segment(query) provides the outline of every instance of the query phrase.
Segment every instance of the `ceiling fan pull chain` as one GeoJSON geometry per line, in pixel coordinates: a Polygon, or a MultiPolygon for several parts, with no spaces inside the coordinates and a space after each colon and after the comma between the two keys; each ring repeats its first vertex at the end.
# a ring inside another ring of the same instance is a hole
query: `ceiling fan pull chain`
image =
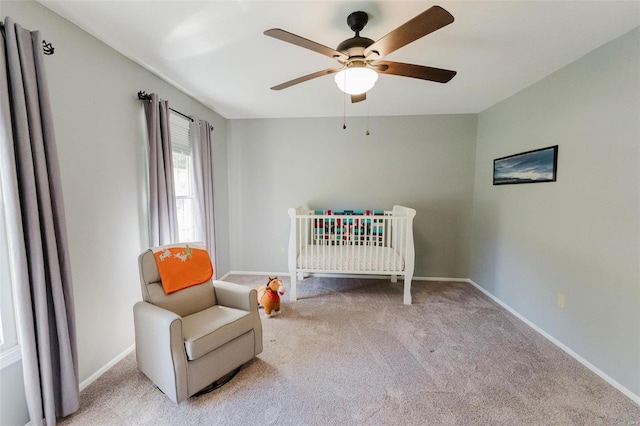
{"type": "MultiPolygon", "coordinates": [[[[347,93],[345,92],[343,92],[343,130],[346,129],[346,106],[347,100],[346,102],[347,97],[347,93]]],[[[346,72],[344,75],[344,81],[346,87],[346,72]]]]}
{"type": "Polygon", "coordinates": [[[368,136],[370,135],[369,126],[370,128],[370,100],[367,100],[367,115],[366,126],[366,130],[365,135],[368,136]]]}
{"type": "Polygon", "coordinates": [[[346,129],[346,94],[345,92],[343,99],[343,129],[346,129]]]}

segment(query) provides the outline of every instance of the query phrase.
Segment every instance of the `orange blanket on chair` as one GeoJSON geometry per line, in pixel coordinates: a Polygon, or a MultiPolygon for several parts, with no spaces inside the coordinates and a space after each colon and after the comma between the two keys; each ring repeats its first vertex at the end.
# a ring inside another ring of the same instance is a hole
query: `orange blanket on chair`
{"type": "Polygon", "coordinates": [[[176,244],[159,247],[153,249],[160,276],[165,293],[169,294],[194,285],[200,284],[212,278],[213,274],[213,269],[208,252],[202,247],[186,244],[176,244]]]}

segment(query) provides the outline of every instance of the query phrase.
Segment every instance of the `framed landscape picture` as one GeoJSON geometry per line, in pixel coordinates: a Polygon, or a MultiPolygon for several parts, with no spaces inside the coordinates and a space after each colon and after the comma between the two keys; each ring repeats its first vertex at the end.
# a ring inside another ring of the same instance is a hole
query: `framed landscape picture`
{"type": "Polygon", "coordinates": [[[496,159],[494,160],[493,185],[551,182],[556,181],[557,167],[558,145],[530,151],[496,159]]]}

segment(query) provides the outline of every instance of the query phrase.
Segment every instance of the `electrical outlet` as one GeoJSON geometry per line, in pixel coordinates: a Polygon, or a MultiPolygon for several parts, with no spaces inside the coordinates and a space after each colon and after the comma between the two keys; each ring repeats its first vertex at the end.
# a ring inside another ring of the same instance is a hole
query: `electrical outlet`
{"type": "Polygon", "coordinates": [[[285,253],[285,249],[284,247],[280,247],[280,249],[279,249],[281,254],[284,254],[285,253]]]}
{"type": "Polygon", "coordinates": [[[565,298],[564,294],[558,293],[557,298],[557,306],[560,308],[564,308],[565,304],[565,298]]]}

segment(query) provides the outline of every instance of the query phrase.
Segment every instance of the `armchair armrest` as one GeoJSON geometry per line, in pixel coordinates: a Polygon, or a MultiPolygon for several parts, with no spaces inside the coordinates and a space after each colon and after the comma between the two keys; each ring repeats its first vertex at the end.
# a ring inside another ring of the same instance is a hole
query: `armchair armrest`
{"type": "Polygon", "coordinates": [[[214,280],[213,284],[218,304],[234,308],[252,312],[258,312],[257,290],[233,283],[222,281],[214,280]]]}
{"type": "Polygon", "coordinates": [[[258,309],[257,290],[256,289],[233,283],[222,281],[214,280],[213,284],[218,304],[224,306],[238,309],[250,312],[254,320],[255,356],[263,351],[262,326],[258,309]]]}
{"type": "Polygon", "coordinates": [[[187,398],[187,374],[186,367],[187,363],[182,332],[182,317],[170,311],[144,301],[140,301],[133,306],[137,361],[139,369],[147,375],[169,398],[176,402],[187,398]]]}

